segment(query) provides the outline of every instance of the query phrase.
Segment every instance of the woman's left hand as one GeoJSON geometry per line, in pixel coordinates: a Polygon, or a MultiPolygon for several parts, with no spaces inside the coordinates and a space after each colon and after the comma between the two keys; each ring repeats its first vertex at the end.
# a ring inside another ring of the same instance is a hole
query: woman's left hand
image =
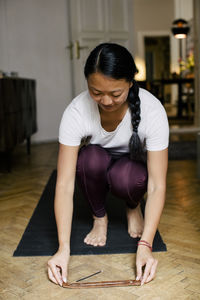
{"type": "Polygon", "coordinates": [[[141,285],[142,285],[151,281],[155,276],[158,260],[154,258],[151,251],[148,247],[141,245],[139,246],[138,247],[136,257],[136,261],[137,275],[136,280],[141,280],[141,285]],[[142,267],[145,266],[144,273],[143,275],[142,273],[142,267]]]}

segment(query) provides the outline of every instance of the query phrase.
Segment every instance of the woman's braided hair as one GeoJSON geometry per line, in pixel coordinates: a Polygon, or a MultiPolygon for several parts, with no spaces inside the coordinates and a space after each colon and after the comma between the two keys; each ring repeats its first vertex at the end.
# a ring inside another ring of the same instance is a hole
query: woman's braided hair
{"type": "Polygon", "coordinates": [[[130,157],[133,160],[146,162],[145,140],[141,143],[138,133],[138,127],[141,119],[140,114],[141,113],[140,108],[139,87],[137,83],[134,79],[135,74],[137,73],[137,69],[133,58],[129,51],[124,47],[120,45],[113,43],[102,43],[92,50],[87,59],[85,64],[84,73],[87,80],[92,73],[99,72],[106,76],[116,79],[124,79],[128,82],[132,82],[133,84],[129,91],[127,100],[131,114],[131,121],[133,129],[133,133],[130,139],[129,143],[130,157]]]}

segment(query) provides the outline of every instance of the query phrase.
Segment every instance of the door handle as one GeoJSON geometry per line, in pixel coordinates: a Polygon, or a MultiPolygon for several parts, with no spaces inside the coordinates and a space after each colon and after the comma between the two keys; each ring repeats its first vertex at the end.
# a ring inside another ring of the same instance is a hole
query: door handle
{"type": "Polygon", "coordinates": [[[70,44],[64,48],[70,50],[70,59],[73,60],[73,47],[74,47],[72,42],[70,42],[70,44]]]}
{"type": "Polygon", "coordinates": [[[80,59],[80,51],[84,49],[88,49],[90,47],[86,46],[80,46],[80,44],[78,40],[76,41],[75,42],[75,48],[76,58],[79,59],[80,59]]]}

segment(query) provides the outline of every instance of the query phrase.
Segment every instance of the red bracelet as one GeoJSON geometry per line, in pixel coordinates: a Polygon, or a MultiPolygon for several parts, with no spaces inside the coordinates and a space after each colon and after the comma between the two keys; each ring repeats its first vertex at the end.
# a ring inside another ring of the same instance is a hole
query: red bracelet
{"type": "Polygon", "coordinates": [[[148,246],[146,247],[150,248],[151,252],[152,251],[152,247],[144,243],[139,243],[138,241],[138,246],[141,245],[148,246]]]}
{"type": "Polygon", "coordinates": [[[150,246],[151,246],[150,243],[144,240],[139,240],[139,242],[142,242],[148,244],[150,246]]]}
{"type": "Polygon", "coordinates": [[[138,243],[141,242],[142,242],[150,246],[151,246],[150,243],[144,240],[139,240],[138,243]]]}
{"type": "Polygon", "coordinates": [[[143,245],[149,247],[152,252],[152,246],[151,246],[149,242],[148,244],[148,242],[144,240],[140,240],[139,242],[138,240],[138,246],[141,245],[143,245]]]}

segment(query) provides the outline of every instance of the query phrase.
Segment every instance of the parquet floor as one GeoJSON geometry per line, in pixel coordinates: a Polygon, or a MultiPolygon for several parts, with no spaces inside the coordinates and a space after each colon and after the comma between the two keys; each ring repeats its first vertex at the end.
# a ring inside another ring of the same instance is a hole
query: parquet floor
{"type": "MultiPolygon", "coordinates": [[[[57,143],[51,143],[32,146],[32,155],[28,157],[24,146],[18,146],[13,155],[13,168],[11,173],[6,172],[3,165],[0,169],[0,290],[0,299],[5,300],[45,300],[49,299],[70,300],[92,300],[97,299],[106,300],[153,299],[158,300],[173,299],[200,299],[200,182],[196,177],[196,160],[178,161],[169,161],[166,202],[158,229],[167,245],[168,251],[153,254],[159,261],[156,277],[152,282],[141,287],[110,288],[83,290],[67,290],[53,284],[47,279],[46,270],[46,263],[49,257],[11,257],[17,245],[40,197],[46,183],[53,169],[56,165],[57,153],[57,143]]],[[[120,255],[103,255],[93,256],[72,256],[70,260],[69,273],[69,280],[72,281],[102,269],[101,275],[95,276],[95,280],[110,280],[135,278],[135,254],[122,254],[120,255]]]]}

